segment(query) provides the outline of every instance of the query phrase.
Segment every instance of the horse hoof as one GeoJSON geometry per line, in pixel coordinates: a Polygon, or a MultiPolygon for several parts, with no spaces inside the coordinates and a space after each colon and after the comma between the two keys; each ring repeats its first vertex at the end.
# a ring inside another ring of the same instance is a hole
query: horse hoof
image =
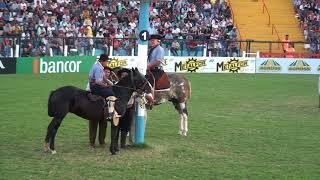
{"type": "Polygon", "coordinates": [[[187,132],[185,130],[182,134],[183,136],[187,136],[187,132]]]}
{"type": "Polygon", "coordinates": [[[57,153],[54,149],[53,151],[51,151],[52,156],[53,155],[57,153]]]}
{"type": "Polygon", "coordinates": [[[183,135],[182,131],[178,131],[178,135],[183,135]]]}
{"type": "Polygon", "coordinates": [[[44,145],[44,152],[48,152],[49,150],[49,145],[50,144],[46,143],[44,145]]]}
{"type": "Polygon", "coordinates": [[[119,147],[115,147],[115,150],[116,152],[120,151],[119,147]]]}
{"type": "Polygon", "coordinates": [[[115,147],[110,147],[109,150],[110,151],[112,155],[116,155],[116,151],[117,152],[115,147]]]}

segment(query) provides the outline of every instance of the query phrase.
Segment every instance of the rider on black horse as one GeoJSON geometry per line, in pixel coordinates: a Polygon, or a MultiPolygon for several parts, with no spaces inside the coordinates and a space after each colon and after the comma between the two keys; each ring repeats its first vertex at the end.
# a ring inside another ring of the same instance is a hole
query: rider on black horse
{"type": "Polygon", "coordinates": [[[104,54],[101,54],[99,59],[92,67],[89,74],[89,85],[90,89],[93,94],[101,96],[105,98],[109,104],[108,109],[109,109],[107,117],[108,119],[112,119],[114,108],[114,102],[116,99],[112,90],[112,86],[110,86],[107,82],[106,84],[104,80],[105,74],[104,70],[106,66],[107,68],[107,62],[109,59],[108,55],[104,54]]]}
{"type": "Polygon", "coordinates": [[[164,63],[165,65],[165,61],[164,57],[165,53],[163,48],[160,44],[162,37],[161,35],[151,35],[149,39],[150,41],[151,48],[149,51],[148,55],[148,59],[147,72],[149,73],[151,72],[154,78],[154,80],[149,76],[147,76],[147,78],[151,84],[155,83],[156,89],[166,89],[170,87],[170,84],[167,75],[164,73],[163,68],[164,63]]]}

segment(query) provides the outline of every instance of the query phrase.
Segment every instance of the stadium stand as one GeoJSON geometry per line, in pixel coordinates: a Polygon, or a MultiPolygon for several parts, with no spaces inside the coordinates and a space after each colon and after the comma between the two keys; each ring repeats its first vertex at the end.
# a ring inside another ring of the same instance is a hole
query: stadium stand
{"type": "Polygon", "coordinates": [[[309,42],[310,42],[310,51],[313,53],[320,53],[320,0],[311,0],[307,1],[303,0],[293,0],[293,2],[296,12],[296,17],[299,19],[301,27],[303,31],[305,40],[309,42]]]}
{"type": "MultiPolygon", "coordinates": [[[[107,51],[110,46],[113,45],[114,55],[131,55],[131,49],[136,46],[136,41],[131,39],[136,37],[139,11],[139,1],[129,0],[114,1],[91,0],[41,0],[37,1],[31,0],[27,0],[7,1],[5,0],[0,2],[0,24],[2,24],[0,31],[0,37],[19,37],[19,42],[16,40],[1,38],[1,55],[6,57],[12,55],[9,49],[13,49],[15,44],[20,43],[21,50],[20,55],[25,56],[48,55],[50,47],[55,55],[63,55],[64,44],[69,46],[69,54],[86,55],[90,55],[95,47],[95,51],[107,51]]],[[[204,44],[202,41],[207,39],[220,40],[237,39],[236,33],[231,32],[233,26],[233,22],[230,10],[226,2],[202,0],[198,1],[188,0],[177,0],[173,1],[157,1],[153,3],[150,9],[150,34],[157,33],[165,36],[172,31],[172,38],[185,39],[187,35],[191,35],[195,40],[196,48],[196,52],[201,52],[204,44]]],[[[180,41],[180,55],[186,54],[190,54],[190,49],[184,41],[180,41]]],[[[213,43],[220,46],[215,49],[218,52],[228,48],[228,43],[213,43]]],[[[167,52],[171,47],[172,41],[165,42],[167,46],[167,52]]]]}
{"type": "MultiPolygon", "coordinates": [[[[100,54],[103,52],[109,53],[110,47],[113,55],[137,55],[137,41],[136,39],[138,32],[139,1],[131,0],[31,0],[18,0],[14,1],[4,0],[0,0],[0,56],[5,57],[14,56],[16,44],[20,46],[19,56],[33,56],[56,55],[63,55],[67,46],[67,55],[85,55],[100,54]]],[[[212,56],[239,56],[240,52],[239,33],[237,28],[234,24],[231,7],[226,0],[172,0],[170,1],[152,1],[150,8],[150,26],[149,30],[150,34],[162,34],[165,38],[163,42],[166,48],[166,55],[170,54],[176,56],[203,56],[203,49],[207,48],[207,55],[212,56]],[[176,41],[173,48],[172,45],[174,40],[176,41]]],[[[315,35],[308,33],[309,40],[315,35]]],[[[313,44],[311,49],[315,49],[313,44]]]]}

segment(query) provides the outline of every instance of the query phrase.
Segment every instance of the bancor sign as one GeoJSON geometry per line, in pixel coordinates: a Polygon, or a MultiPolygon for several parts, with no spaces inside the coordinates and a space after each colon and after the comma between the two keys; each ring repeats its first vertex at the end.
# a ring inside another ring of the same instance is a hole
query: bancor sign
{"type": "Polygon", "coordinates": [[[37,74],[38,73],[55,73],[74,72],[80,72],[80,63],[81,65],[82,61],[46,61],[41,58],[40,59],[38,63],[38,59],[34,59],[33,62],[33,73],[37,74]]]}
{"type": "Polygon", "coordinates": [[[70,56],[68,57],[42,57],[22,58],[18,58],[17,67],[17,73],[32,73],[36,74],[57,73],[68,73],[89,72],[92,65],[96,61],[96,57],[94,56],[70,56]]]}

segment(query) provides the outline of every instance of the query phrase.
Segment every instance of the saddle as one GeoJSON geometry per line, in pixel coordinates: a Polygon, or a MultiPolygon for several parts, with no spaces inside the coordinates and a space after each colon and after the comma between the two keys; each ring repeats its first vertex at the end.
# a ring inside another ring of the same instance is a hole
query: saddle
{"type": "Polygon", "coordinates": [[[112,120],[114,125],[117,126],[118,126],[119,122],[119,118],[122,116],[118,115],[118,114],[114,107],[115,102],[116,98],[117,97],[112,96],[105,98],[101,96],[93,94],[90,92],[88,92],[87,96],[90,101],[94,102],[98,101],[102,101],[103,103],[103,107],[102,105],[104,117],[106,117],[107,120],[112,120]]]}
{"type": "Polygon", "coordinates": [[[167,73],[163,73],[161,77],[156,81],[155,85],[155,89],[158,90],[166,89],[170,88],[170,83],[167,73]]]}
{"type": "Polygon", "coordinates": [[[168,75],[162,70],[161,71],[163,72],[153,72],[155,71],[149,72],[146,76],[146,77],[153,87],[153,84],[154,82],[155,90],[161,90],[170,88],[170,83],[168,75]]]}

